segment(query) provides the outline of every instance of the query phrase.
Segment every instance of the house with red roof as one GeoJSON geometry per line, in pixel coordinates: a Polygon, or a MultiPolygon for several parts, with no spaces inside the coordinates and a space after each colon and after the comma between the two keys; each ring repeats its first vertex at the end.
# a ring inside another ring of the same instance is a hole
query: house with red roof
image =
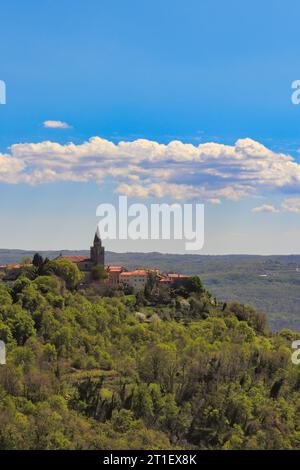
{"type": "MultiPolygon", "coordinates": [[[[132,271],[128,271],[125,266],[117,265],[105,265],[105,252],[99,233],[96,231],[93,244],[90,248],[90,257],[82,256],[65,256],[61,254],[57,259],[63,258],[75,263],[84,275],[84,278],[81,285],[89,285],[93,280],[92,272],[94,267],[99,266],[103,266],[107,274],[107,278],[95,281],[103,286],[107,285],[115,288],[122,287],[132,288],[134,292],[137,292],[144,289],[148,280],[149,274],[156,274],[157,278],[160,283],[172,286],[177,287],[191,276],[175,273],[170,273],[168,274],[160,273],[159,269],[151,268],[137,268],[132,271]]],[[[23,264],[16,264],[14,265],[10,265],[0,266],[0,272],[6,272],[12,270],[18,270],[22,268],[23,264]]]]}

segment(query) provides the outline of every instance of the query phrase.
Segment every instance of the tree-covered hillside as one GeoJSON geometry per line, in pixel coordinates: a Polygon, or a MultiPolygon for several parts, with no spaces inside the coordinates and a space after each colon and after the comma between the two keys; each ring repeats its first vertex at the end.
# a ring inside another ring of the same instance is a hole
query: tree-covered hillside
{"type": "Polygon", "coordinates": [[[283,449],[300,448],[300,368],[291,363],[291,342],[300,336],[288,329],[272,335],[268,330],[264,315],[250,307],[236,303],[220,304],[205,290],[197,278],[176,290],[158,286],[154,278],[150,278],[144,292],[133,295],[119,290],[101,297],[93,287],[84,291],[75,290],[81,276],[75,266],[62,261],[41,263],[39,267],[26,268],[16,281],[0,282],[0,338],[7,344],[7,365],[0,365],[0,449],[283,449]]]}
{"type": "MultiPolygon", "coordinates": [[[[120,253],[106,252],[106,264],[112,264],[123,265],[132,270],[138,266],[145,266],[158,268],[163,272],[177,272],[196,275],[200,276],[206,288],[221,301],[230,301],[235,300],[245,303],[249,303],[255,307],[266,312],[270,329],[274,331],[284,328],[290,328],[300,331],[300,317],[299,313],[300,291],[300,255],[278,256],[238,255],[225,255],[213,256],[192,254],[188,255],[153,253],[120,253]]],[[[24,257],[33,256],[35,252],[16,250],[0,250],[0,264],[17,263],[24,257]]],[[[89,256],[88,251],[70,251],[62,250],[63,255],[80,255],[89,256]]],[[[44,257],[53,258],[57,257],[61,252],[48,251],[42,253],[44,257]]]]}

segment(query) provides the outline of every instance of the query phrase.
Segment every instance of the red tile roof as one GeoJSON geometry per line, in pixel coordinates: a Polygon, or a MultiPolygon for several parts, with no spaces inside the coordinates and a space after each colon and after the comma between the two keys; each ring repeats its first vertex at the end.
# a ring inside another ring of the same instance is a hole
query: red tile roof
{"type": "Polygon", "coordinates": [[[69,260],[73,262],[73,263],[77,263],[87,261],[91,261],[90,258],[88,258],[84,256],[61,256],[60,258],[68,259],[69,260]]]}
{"type": "Polygon", "coordinates": [[[126,272],[121,273],[121,276],[129,277],[138,276],[147,276],[149,272],[150,271],[144,270],[134,270],[136,271],[126,272]]]}
{"type": "Polygon", "coordinates": [[[20,269],[24,267],[28,267],[32,266],[31,262],[30,264],[17,264],[1,265],[0,268],[3,269],[20,269]]]}
{"type": "Polygon", "coordinates": [[[106,266],[107,271],[110,272],[115,272],[120,273],[124,271],[126,271],[126,269],[122,266],[106,266]]]}

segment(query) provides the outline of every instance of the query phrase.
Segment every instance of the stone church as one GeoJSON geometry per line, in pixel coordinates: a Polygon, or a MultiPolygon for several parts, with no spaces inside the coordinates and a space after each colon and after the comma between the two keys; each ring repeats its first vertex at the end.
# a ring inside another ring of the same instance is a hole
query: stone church
{"type": "Polygon", "coordinates": [[[78,260],[77,264],[79,269],[84,272],[85,271],[91,271],[91,270],[94,266],[99,265],[104,266],[105,260],[105,251],[103,245],[102,247],[102,242],[98,232],[96,232],[94,239],[93,246],[90,247],[90,258],[80,257],[77,258],[83,258],[80,260],[78,260]]]}
{"type": "Polygon", "coordinates": [[[94,238],[93,246],[90,247],[90,256],[89,258],[82,256],[59,256],[71,261],[77,265],[80,270],[85,274],[84,278],[83,283],[91,281],[91,272],[93,267],[99,265],[104,267],[105,259],[105,252],[100,236],[97,231],[94,238]]]}

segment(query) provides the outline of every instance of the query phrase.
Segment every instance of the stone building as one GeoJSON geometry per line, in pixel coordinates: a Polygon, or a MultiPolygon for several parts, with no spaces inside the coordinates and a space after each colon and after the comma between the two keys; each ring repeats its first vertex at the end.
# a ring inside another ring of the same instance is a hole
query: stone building
{"type": "Polygon", "coordinates": [[[111,286],[116,287],[118,287],[121,283],[121,274],[124,272],[126,272],[126,268],[122,266],[114,266],[110,265],[105,267],[106,271],[108,275],[108,282],[111,286]]]}
{"type": "MultiPolygon", "coordinates": [[[[68,260],[77,265],[80,270],[84,275],[81,283],[81,287],[87,287],[92,283],[97,283],[102,288],[110,287],[117,288],[128,287],[132,288],[135,293],[144,289],[150,273],[156,274],[160,283],[166,284],[172,287],[178,287],[185,284],[186,280],[191,276],[175,273],[166,274],[160,273],[159,269],[147,268],[139,268],[129,272],[125,267],[121,266],[105,265],[105,250],[102,245],[102,241],[97,231],[94,238],[93,244],[90,248],[90,256],[65,256],[61,254],[57,259],[63,258],[68,260]],[[100,265],[106,271],[107,277],[94,282],[93,275],[93,268],[100,265]]],[[[0,273],[1,277],[11,274],[12,278],[16,278],[18,273],[25,265],[19,264],[11,265],[0,266],[0,273]]]]}
{"type": "Polygon", "coordinates": [[[98,232],[96,232],[93,245],[90,249],[90,258],[91,262],[95,265],[100,265],[104,266],[105,256],[104,247],[102,246],[102,242],[98,232]]]}
{"type": "Polygon", "coordinates": [[[91,274],[92,268],[99,265],[104,267],[105,259],[105,251],[103,245],[102,247],[102,242],[98,232],[96,232],[93,244],[90,248],[90,257],[78,256],[65,256],[61,255],[57,258],[64,258],[69,260],[76,264],[80,270],[84,273],[84,278],[82,282],[83,284],[91,282],[92,278],[91,274]]]}

